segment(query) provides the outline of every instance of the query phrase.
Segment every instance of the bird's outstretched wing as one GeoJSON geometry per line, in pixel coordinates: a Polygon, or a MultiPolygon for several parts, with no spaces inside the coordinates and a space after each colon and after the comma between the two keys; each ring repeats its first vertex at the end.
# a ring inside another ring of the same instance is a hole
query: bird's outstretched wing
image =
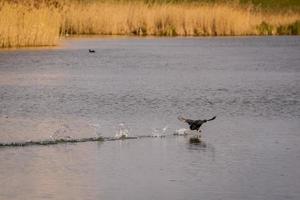
{"type": "Polygon", "coordinates": [[[178,120],[185,122],[186,122],[186,119],[181,116],[180,117],[179,115],[178,120]]]}
{"type": "Polygon", "coordinates": [[[207,121],[211,121],[217,118],[216,117],[215,115],[214,117],[210,118],[212,119],[205,120],[207,121]]]}
{"type": "Polygon", "coordinates": [[[188,123],[190,125],[195,122],[195,120],[187,119],[180,116],[177,118],[181,121],[188,123]]]}

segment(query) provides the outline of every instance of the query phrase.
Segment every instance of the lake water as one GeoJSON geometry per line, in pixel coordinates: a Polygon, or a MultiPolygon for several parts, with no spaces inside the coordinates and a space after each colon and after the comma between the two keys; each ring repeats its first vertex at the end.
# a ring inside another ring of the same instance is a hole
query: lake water
{"type": "Polygon", "coordinates": [[[0,144],[19,142],[53,140],[62,138],[113,137],[121,129],[128,131],[129,136],[156,135],[168,135],[163,138],[144,138],[128,140],[18,147],[0,147],[0,199],[6,200],[65,199],[79,200],[84,199],[148,199],[196,200],[203,199],[215,200],[264,199],[280,200],[285,199],[300,199],[300,55],[300,37],[168,38],[111,38],[74,39],[66,40],[60,48],[46,49],[10,50],[0,51],[0,144]],[[216,120],[206,123],[202,128],[202,144],[189,144],[187,137],[171,135],[177,130],[188,126],[177,119],[178,115],[193,119],[206,119],[217,115],[216,120]],[[87,49],[95,49],[96,53],[90,54],[87,49]]]}

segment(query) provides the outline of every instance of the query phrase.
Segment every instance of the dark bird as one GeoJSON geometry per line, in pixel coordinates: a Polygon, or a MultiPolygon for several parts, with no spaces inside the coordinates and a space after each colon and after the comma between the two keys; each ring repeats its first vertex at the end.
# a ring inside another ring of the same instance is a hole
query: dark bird
{"type": "Polygon", "coordinates": [[[189,126],[190,130],[196,130],[198,130],[196,131],[201,132],[200,128],[202,125],[203,124],[209,121],[211,121],[217,118],[216,117],[215,115],[213,118],[206,120],[207,119],[201,120],[195,120],[187,119],[182,117],[178,117],[179,120],[184,122],[188,123],[190,127],[189,126]]]}
{"type": "Polygon", "coordinates": [[[89,49],[89,53],[95,53],[95,50],[91,49],[89,49]]]}

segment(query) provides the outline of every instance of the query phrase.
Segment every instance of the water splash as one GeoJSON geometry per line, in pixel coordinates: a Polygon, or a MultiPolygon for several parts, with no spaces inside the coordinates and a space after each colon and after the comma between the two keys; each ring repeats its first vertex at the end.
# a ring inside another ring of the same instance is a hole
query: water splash
{"type": "Polygon", "coordinates": [[[157,128],[153,129],[152,133],[152,137],[165,137],[166,136],[166,132],[168,128],[168,126],[165,126],[165,127],[161,129],[159,128],[157,128]]]}
{"type": "Polygon", "coordinates": [[[160,134],[158,129],[156,127],[152,132],[152,136],[155,137],[160,137],[160,134]]]}
{"type": "Polygon", "coordinates": [[[167,132],[168,126],[165,126],[162,130],[165,135],[166,130],[167,132]]]}
{"type": "Polygon", "coordinates": [[[194,139],[197,140],[201,138],[201,134],[198,131],[186,129],[187,128],[182,128],[174,131],[174,135],[183,136],[189,136],[191,141],[192,140],[194,139]]]}
{"type": "Polygon", "coordinates": [[[192,137],[196,136],[200,138],[200,136],[189,132],[189,130],[185,129],[180,129],[171,134],[166,134],[166,132],[168,128],[167,126],[161,129],[154,129],[154,131],[152,134],[148,135],[133,136],[129,136],[129,131],[123,123],[120,123],[116,135],[112,137],[106,137],[98,136],[94,137],[78,138],[73,138],[69,136],[64,136],[60,138],[54,138],[58,136],[54,134],[54,136],[50,136],[50,139],[41,140],[33,141],[35,140],[22,141],[3,143],[0,142],[0,148],[5,147],[22,147],[26,146],[43,145],[52,145],[56,144],[73,143],[90,142],[99,141],[107,141],[124,140],[133,139],[152,138],[159,137],[161,138],[179,136],[184,136],[188,135],[192,137]]]}
{"type": "Polygon", "coordinates": [[[174,135],[182,135],[180,136],[184,135],[187,135],[188,133],[188,129],[184,128],[182,128],[174,131],[174,135]]]}
{"type": "Polygon", "coordinates": [[[125,125],[124,123],[120,123],[117,131],[115,135],[115,138],[118,139],[123,139],[128,138],[129,134],[129,130],[125,125]]]}
{"type": "Polygon", "coordinates": [[[69,138],[65,138],[55,139],[52,138],[48,140],[33,141],[31,140],[23,142],[18,142],[4,143],[0,143],[0,147],[17,147],[39,145],[51,145],[65,143],[76,143],[85,142],[100,141],[104,141],[104,138],[102,137],[94,137],[82,138],[74,139],[70,137],[69,138]]]}

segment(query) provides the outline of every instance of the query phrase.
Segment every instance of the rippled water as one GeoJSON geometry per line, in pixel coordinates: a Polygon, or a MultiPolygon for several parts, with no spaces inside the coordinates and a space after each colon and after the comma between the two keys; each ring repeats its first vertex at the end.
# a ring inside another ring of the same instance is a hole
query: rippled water
{"type": "Polygon", "coordinates": [[[203,144],[197,145],[189,144],[186,137],[146,138],[121,141],[91,142],[72,144],[0,148],[0,199],[265,199],[300,199],[300,131],[300,37],[269,37],[231,38],[144,38],[114,38],[67,40],[62,48],[52,49],[0,51],[0,143],[35,141],[64,138],[114,137],[120,130],[120,125],[131,136],[171,134],[176,130],[188,127],[176,119],[180,115],[194,119],[204,119],[217,115],[217,119],[204,125],[202,129],[203,144]],[[87,49],[96,49],[96,54],[90,54],[87,49]]]}

